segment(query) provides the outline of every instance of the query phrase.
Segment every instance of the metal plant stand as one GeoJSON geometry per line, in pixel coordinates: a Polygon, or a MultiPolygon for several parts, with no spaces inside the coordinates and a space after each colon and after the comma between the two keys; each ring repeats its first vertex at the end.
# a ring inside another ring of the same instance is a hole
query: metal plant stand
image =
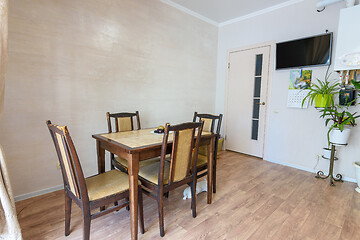
{"type": "MultiPolygon", "coordinates": [[[[323,171],[318,171],[315,177],[318,178],[324,179],[329,178],[330,180],[330,186],[335,186],[334,181],[341,182],[343,182],[341,174],[336,174],[336,177],[333,176],[333,173],[334,161],[339,159],[335,157],[335,144],[331,144],[331,155],[330,159],[329,174],[326,176],[323,171]]],[[[321,156],[325,159],[329,159],[327,157],[321,156]]]]}

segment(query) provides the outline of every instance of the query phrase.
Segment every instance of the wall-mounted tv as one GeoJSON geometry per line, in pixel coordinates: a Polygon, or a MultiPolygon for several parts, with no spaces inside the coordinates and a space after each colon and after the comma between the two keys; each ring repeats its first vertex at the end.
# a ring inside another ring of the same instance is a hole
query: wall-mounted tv
{"type": "Polygon", "coordinates": [[[331,33],[324,34],[290,41],[278,43],[276,45],[276,69],[296,68],[303,67],[315,66],[324,65],[331,65],[332,38],[333,34],[331,33]]]}

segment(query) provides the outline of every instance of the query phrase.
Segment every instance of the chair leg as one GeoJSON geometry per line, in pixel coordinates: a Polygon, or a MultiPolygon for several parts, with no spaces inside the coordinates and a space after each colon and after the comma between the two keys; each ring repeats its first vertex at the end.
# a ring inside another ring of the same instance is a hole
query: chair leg
{"type": "Polygon", "coordinates": [[[213,167],[213,193],[216,193],[216,173],[217,157],[217,153],[218,143],[218,139],[216,139],[215,144],[214,156],[213,167]]]}
{"type": "Polygon", "coordinates": [[[70,226],[71,214],[72,200],[70,196],[69,197],[66,191],[65,193],[65,236],[68,236],[70,233],[70,226]]]}
{"type": "Polygon", "coordinates": [[[163,206],[163,191],[159,189],[157,197],[158,206],[159,220],[160,235],[162,238],[165,234],[164,229],[164,223],[163,206]]]}
{"type": "Polygon", "coordinates": [[[90,210],[88,206],[84,206],[83,213],[83,239],[85,240],[89,240],[90,238],[90,229],[91,221],[90,210]]]}
{"type": "Polygon", "coordinates": [[[138,204],[139,216],[140,230],[143,235],[145,231],[144,225],[143,208],[142,190],[142,189],[141,185],[140,187],[139,185],[138,192],[138,204]]]}
{"type": "MultiPolygon", "coordinates": [[[[189,185],[191,193],[191,197],[193,194],[193,182],[188,182],[190,183],[186,183],[189,185]]],[[[193,199],[192,201],[193,197],[192,196],[191,203],[191,209],[193,209],[193,199]]]]}
{"type": "Polygon", "coordinates": [[[214,158],[213,169],[213,193],[216,193],[216,169],[217,157],[216,154],[214,158]]]}
{"type": "MultiPolygon", "coordinates": [[[[127,211],[131,210],[130,209],[130,205],[127,205],[126,208],[127,211]]],[[[126,201],[130,203],[129,198],[127,196],[126,201]]]]}
{"type": "Polygon", "coordinates": [[[110,160],[111,170],[115,169],[114,164],[113,165],[114,154],[112,153],[110,153],[110,160]]]}
{"type": "Polygon", "coordinates": [[[196,216],[196,178],[197,180],[196,175],[191,184],[191,189],[192,201],[191,203],[192,215],[194,219],[196,216]]]}

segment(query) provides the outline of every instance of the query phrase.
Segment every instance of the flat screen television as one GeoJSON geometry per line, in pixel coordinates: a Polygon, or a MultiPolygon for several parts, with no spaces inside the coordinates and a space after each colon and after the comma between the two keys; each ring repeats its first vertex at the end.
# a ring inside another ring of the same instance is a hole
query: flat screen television
{"type": "Polygon", "coordinates": [[[324,34],[290,41],[278,43],[276,45],[276,69],[279,70],[280,69],[295,68],[312,66],[329,65],[331,64],[332,38],[333,34],[331,33],[324,34]]]}

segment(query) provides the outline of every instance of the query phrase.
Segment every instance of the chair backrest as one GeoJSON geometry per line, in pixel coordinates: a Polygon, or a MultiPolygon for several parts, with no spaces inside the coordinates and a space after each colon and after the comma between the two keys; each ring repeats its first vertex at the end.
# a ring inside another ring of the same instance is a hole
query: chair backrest
{"type": "Polygon", "coordinates": [[[76,151],[68,130],[66,126],[60,126],[52,124],[49,120],[46,123],[48,127],[56,149],[60,164],[62,172],[64,184],[64,187],[73,193],[76,197],[80,199],[87,194],[85,179],[83,173],[76,151]]]}
{"type": "Polygon", "coordinates": [[[160,162],[160,166],[159,177],[158,182],[160,186],[163,186],[165,161],[167,150],[167,145],[170,131],[174,132],[172,141],[173,141],[171,154],[170,169],[168,182],[169,184],[180,181],[194,174],[196,175],[196,172],[189,170],[194,169],[196,165],[199,145],[201,135],[203,126],[203,122],[188,122],[190,123],[185,123],[171,126],[167,123],[165,127],[160,162]],[[197,132],[196,141],[194,147],[194,138],[196,133],[195,129],[197,132]]]}
{"type": "Polygon", "coordinates": [[[116,132],[130,131],[134,130],[134,123],[133,119],[135,116],[137,123],[137,130],[141,129],[140,120],[138,110],[134,113],[125,112],[119,113],[111,113],[107,112],[108,131],[109,133],[116,132]],[[111,120],[112,118],[114,119],[115,127],[115,129],[112,128],[111,120]]]}
{"type": "Polygon", "coordinates": [[[195,122],[199,119],[200,121],[204,121],[204,124],[203,131],[210,132],[218,134],[220,134],[221,123],[223,115],[221,114],[217,115],[207,114],[199,114],[196,112],[194,113],[193,122],[195,122]],[[217,120],[217,125],[215,129],[215,123],[217,120]]]}

